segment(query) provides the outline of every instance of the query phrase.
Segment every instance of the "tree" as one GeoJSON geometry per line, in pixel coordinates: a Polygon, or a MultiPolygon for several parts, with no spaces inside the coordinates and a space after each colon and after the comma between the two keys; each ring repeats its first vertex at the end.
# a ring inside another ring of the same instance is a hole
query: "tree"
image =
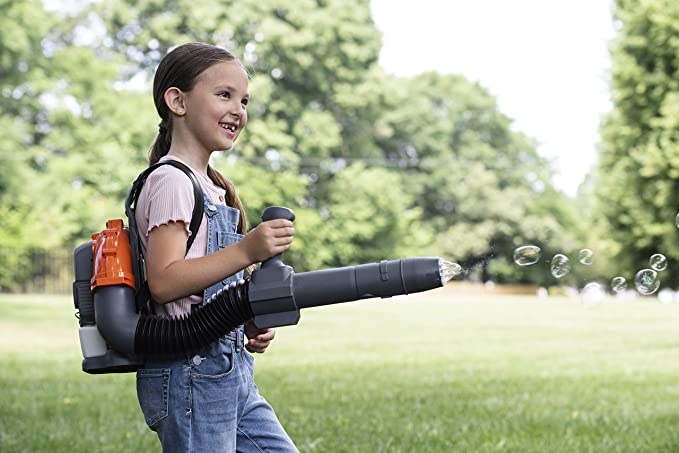
{"type": "Polygon", "coordinates": [[[194,40],[223,45],[238,55],[251,72],[250,122],[234,150],[214,155],[213,164],[237,185],[252,226],[267,205],[288,205],[296,210],[298,238],[285,259],[300,270],[355,264],[378,259],[421,254],[443,255],[470,268],[484,262],[482,279],[494,271],[500,280],[522,279],[537,282],[541,277],[519,272],[509,259],[514,247],[536,241],[546,249],[574,246],[578,228],[566,199],[552,188],[550,165],[538,156],[532,140],[510,129],[511,120],[499,112],[494,98],[483,88],[458,76],[429,73],[411,78],[389,77],[376,65],[381,38],[372,21],[368,0],[237,0],[206,5],[184,0],[121,0],[87,4],[74,13],[43,12],[41,3],[25,0],[13,2],[2,40],[2,92],[3,124],[9,132],[0,139],[3,160],[21,148],[23,155],[0,169],[0,211],[4,223],[0,243],[31,243],[37,236],[44,247],[73,246],[101,229],[107,218],[123,217],[123,201],[134,177],[146,166],[146,152],[156,133],[158,120],[150,93],[150,80],[158,62],[175,45],[194,40]]]}
{"type": "Polygon", "coordinates": [[[35,177],[35,170],[44,162],[39,144],[44,136],[44,117],[41,111],[40,96],[44,91],[48,61],[42,51],[41,41],[48,35],[54,23],[54,17],[42,13],[42,4],[38,1],[25,0],[13,2],[2,2],[2,14],[0,18],[0,126],[3,131],[0,141],[0,250],[0,267],[4,270],[0,275],[0,288],[9,288],[21,283],[25,276],[20,270],[27,267],[26,258],[23,253],[26,249],[42,245],[43,240],[50,242],[44,235],[45,231],[43,218],[32,202],[36,194],[30,189],[35,177]]]}
{"type": "Polygon", "coordinates": [[[498,111],[496,100],[480,86],[469,82],[460,76],[425,73],[413,78],[383,77],[380,89],[375,83],[370,90],[373,105],[360,109],[372,117],[375,154],[380,155],[384,164],[399,170],[403,175],[404,189],[422,213],[422,224],[434,237],[427,251],[458,261],[470,272],[480,263],[480,279],[487,280],[493,272],[494,278],[503,281],[521,279],[550,282],[549,268],[541,268],[541,272],[524,273],[510,264],[513,248],[530,243],[538,243],[548,255],[559,250],[575,248],[581,234],[577,217],[572,214],[572,202],[554,189],[551,182],[552,174],[549,164],[538,155],[533,141],[510,129],[511,120],[498,111]]]}
{"type": "MultiPolygon", "coordinates": [[[[648,260],[652,254],[660,252],[673,259],[679,259],[677,228],[674,224],[677,207],[676,196],[679,190],[679,4],[671,0],[618,0],[616,5],[617,36],[611,48],[612,66],[611,92],[614,108],[606,117],[601,128],[602,139],[598,169],[595,176],[596,209],[601,215],[598,225],[610,258],[610,270],[617,274],[632,276],[638,269],[649,267],[648,260]]],[[[677,284],[677,274],[661,276],[666,282],[677,284]]]]}

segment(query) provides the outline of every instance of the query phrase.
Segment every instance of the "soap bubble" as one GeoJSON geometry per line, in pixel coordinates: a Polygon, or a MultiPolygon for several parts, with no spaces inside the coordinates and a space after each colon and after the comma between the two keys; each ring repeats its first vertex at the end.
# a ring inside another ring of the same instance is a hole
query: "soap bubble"
{"type": "Polygon", "coordinates": [[[635,277],[635,285],[639,293],[643,295],[652,295],[659,289],[660,283],[658,276],[656,271],[651,269],[643,269],[638,271],[635,277]]]}
{"type": "Polygon", "coordinates": [[[614,277],[611,281],[611,288],[613,292],[618,293],[622,292],[622,291],[626,290],[627,286],[627,282],[625,278],[620,276],[616,277],[614,277]]]}
{"type": "Polygon", "coordinates": [[[655,254],[650,257],[650,266],[653,270],[660,271],[664,271],[667,267],[667,259],[664,255],[657,253],[659,254],[655,254]]]}
{"type": "Polygon", "coordinates": [[[570,265],[568,257],[562,254],[557,254],[552,258],[551,263],[551,271],[552,275],[556,278],[560,278],[566,275],[570,272],[570,265]]]}
{"type": "Polygon", "coordinates": [[[675,295],[674,291],[668,288],[664,288],[658,292],[657,299],[663,304],[669,304],[673,303],[675,299],[675,295]]]}
{"type": "Polygon", "coordinates": [[[592,263],[593,252],[591,250],[587,249],[583,249],[579,251],[578,258],[579,262],[585,265],[591,265],[592,263]]]}
{"type": "Polygon", "coordinates": [[[581,295],[583,302],[586,306],[592,306],[597,305],[603,301],[605,297],[605,293],[601,286],[598,283],[592,282],[585,285],[581,292],[581,295]]]}
{"type": "Polygon", "coordinates": [[[536,263],[540,260],[541,256],[541,250],[538,246],[530,245],[529,245],[516,248],[513,253],[513,258],[516,264],[520,266],[525,266],[532,265],[536,263]]]}
{"type": "Polygon", "coordinates": [[[678,229],[679,227],[679,214],[678,212],[675,218],[675,223],[678,229]]]}

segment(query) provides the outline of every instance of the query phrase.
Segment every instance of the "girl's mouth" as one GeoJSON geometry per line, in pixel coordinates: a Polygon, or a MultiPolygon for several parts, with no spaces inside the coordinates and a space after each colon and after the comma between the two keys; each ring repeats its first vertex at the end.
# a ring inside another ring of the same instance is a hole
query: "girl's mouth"
{"type": "Polygon", "coordinates": [[[227,135],[228,136],[232,138],[233,136],[234,138],[237,129],[237,125],[233,123],[219,123],[219,126],[226,131],[227,135]]]}

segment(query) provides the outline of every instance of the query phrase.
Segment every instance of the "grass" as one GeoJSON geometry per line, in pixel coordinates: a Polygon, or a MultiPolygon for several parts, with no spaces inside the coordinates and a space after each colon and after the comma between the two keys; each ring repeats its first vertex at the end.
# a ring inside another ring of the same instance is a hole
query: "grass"
{"type": "MultiPolygon", "coordinates": [[[[540,299],[526,296],[462,295],[443,290],[380,302],[372,301],[306,310],[298,326],[281,328],[268,353],[256,357],[256,382],[302,452],[491,452],[666,452],[679,451],[679,324],[679,305],[663,305],[646,299],[625,303],[606,302],[592,309],[565,298],[540,299]]],[[[0,297],[0,443],[1,452],[161,451],[155,435],[146,428],[137,403],[133,374],[92,376],[81,372],[77,325],[70,297],[4,295],[0,297]]]]}

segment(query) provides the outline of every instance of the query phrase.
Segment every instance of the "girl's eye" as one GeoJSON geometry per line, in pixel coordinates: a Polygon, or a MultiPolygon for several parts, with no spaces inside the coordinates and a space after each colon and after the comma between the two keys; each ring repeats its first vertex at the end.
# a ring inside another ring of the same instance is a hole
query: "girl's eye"
{"type": "Polygon", "coordinates": [[[229,98],[230,98],[230,93],[228,92],[220,92],[219,91],[218,96],[229,98]]]}
{"type": "Polygon", "coordinates": [[[249,101],[248,99],[244,99],[240,102],[245,106],[247,106],[249,101]]]}

